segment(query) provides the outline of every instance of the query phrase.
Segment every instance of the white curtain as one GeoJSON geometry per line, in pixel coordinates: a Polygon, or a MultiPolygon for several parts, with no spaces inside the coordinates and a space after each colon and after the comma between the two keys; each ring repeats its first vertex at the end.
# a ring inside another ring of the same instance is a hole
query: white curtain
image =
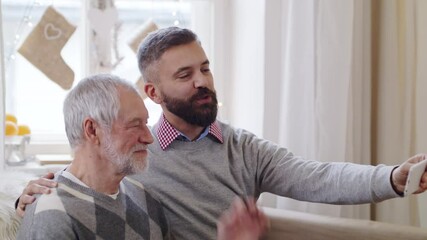
{"type": "MultiPolygon", "coordinates": [[[[418,152],[427,152],[427,109],[423,101],[427,93],[427,36],[426,23],[427,1],[395,0],[380,1],[362,0],[343,1],[337,0],[303,1],[289,0],[283,2],[283,13],[285,17],[283,21],[283,70],[281,86],[281,101],[277,110],[280,126],[276,126],[279,132],[279,144],[287,147],[297,155],[322,161],[343,161],[364,164],[398,164],[418,152]]],[[[336,206],[307,203],[279,197],[276,202],[277,207],[335,216],[369,219],[411,225],[423,225],[426,221],[426,204],[420,204],[427,194],[421,196],[392,200],[372,206],[368,205],[346,206],[336,206]]]]}
{"type": "MultiPolygon", "coordinates": [[[[365,58],[364,51],[369,52],[364,46],[364,40],[369,38],[369,31],[365,32],[363,26],[365,15],[366,1],[351,1],[329,0],[327,1],[289,1],[286,7],[285,31],[284,64],[281,106],[279,110],[279,115],[281,124],[279,128],[279,143],[291,149],[295,154],[322,161],[344,161],[360,163],[369,163],[369,141],[364,141],[370,128],[365,128],[364,122],[369,122],[370,114],[362,111],[369,107],[369,103],[364,100],[370,97],[370,89],[364,87],[369,81],[369,75],[365,76],[363,71],[365,58]]],[[[276,206],[285,208],[337,216],[369,218],[369,205],[357,206],[337,206],[300,202],[285,198],[279,198],[276,206]]]]}
{"type": "MultiPolygon", "coordinates": [[[[425,15],[427,8],[427,2],[422,0],[392,1],[378,1],[374,6],[375,19],[373,21],[375,27],[373,44],[376,53],[373,57],[373,92],[375,92],[373,103],[377,111],[373,113],[374,117],[372,122],[373,144],[373,160],[379,163],[398,164],[409,156],[419,152],[427,152],[427,111],[425,97],[427,93],[427,33],[426,29],[427,19],[425,15]]],[[[426,218],[427,214],[425,194],[420,196],[412,196],[408,198],[390,200],[374,206],[375,219],[382,221],[427,227],[426,218]]]]}

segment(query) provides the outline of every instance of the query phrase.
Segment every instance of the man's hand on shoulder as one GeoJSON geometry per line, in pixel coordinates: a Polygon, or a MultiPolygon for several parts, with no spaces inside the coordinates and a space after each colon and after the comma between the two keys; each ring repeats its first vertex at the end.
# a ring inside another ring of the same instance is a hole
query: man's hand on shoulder
{"type": "Polygon", "coordinates": [[[57,187],[57,182],[53,181],[54,175],[53,173],[48,173],[40,178],[35,180],[30,181],[24,189],[23,192],[19,198],[17,203],[15,204],[16,212],[19,216],[23,217],[25,213],[26,204],[27,205],[33,203],[35,200],[34,194],[49,194],[51,191],[50,187],[51,188],[57,187]]]}

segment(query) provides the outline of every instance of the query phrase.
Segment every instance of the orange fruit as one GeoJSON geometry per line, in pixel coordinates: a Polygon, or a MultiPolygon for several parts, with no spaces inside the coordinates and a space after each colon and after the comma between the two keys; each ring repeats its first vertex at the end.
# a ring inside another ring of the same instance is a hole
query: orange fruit
{"type": "Polygon", "coordinates": [[[16,123],[11,121],[6,121],[5,124],[5,134],[6,136],[10,136],[17,135],[18,133],[18,127],[16,123]]]}
{"type": "Polygon", "coordinates": [[[31,134],[31,130],[30,130],[29,126],[21,124],[19,125],[18,126],[18,132],[17,134],[21,136],[23,135],[27,135],[31,134]]]}
{"type": "Polygon", "coordinates": [[[13,123],[17,124],[17,119],[14,115],[6,113],[6,115],[5,120],[8,121],[15,122],[13,123]]]}

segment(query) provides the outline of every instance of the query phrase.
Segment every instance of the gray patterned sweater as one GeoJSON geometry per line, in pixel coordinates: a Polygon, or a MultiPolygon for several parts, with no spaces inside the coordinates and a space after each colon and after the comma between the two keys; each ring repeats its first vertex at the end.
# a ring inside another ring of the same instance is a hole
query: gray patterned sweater
{"type": "Polygon", "coordinates": [[[60,175],[57,175],[58,188],[54,188],[49,195],[39,195],[35,203],[28,205],[17,239],[59,239],[63,240],[70,239],[153,239],[169,239],[169,232],[167,222],[161,204],[149,194],[145,190],[141,183],[131,179],[125,178],[121,181],[119,193],[116,199],[76,183],[60,175]]]}
{"type": "Polygon", "coordinates": [[[224,144],[220,143],[210,135],[198,141],[190,142],[175,140],[165,150],[161,149],[156,135],[157,125],[153,127],[152,131],[155,137],[155,142],[149,145],[149,162],[150,166],[145,173],[132,176],[142,182],[148,191],[159,198],[163,204],[171,229],[172,235],[178,239],[216,239],[216,222],[221,213],[228,208],[234,197],[238,195],[259,197],[262,192],[268,192],[304,201],[329,203],[334,204],[356,204],[376,202],[398,196],[391,187],[390,176],[393,167],[381,165],[375,167],[338,162],[334,163],[325,163],[308,160],[295,156],[285,148],[266,140],[260,139],[250,132],[240,129],[235,129],[226,124],[220,123],[223,135],[224,144]]]}

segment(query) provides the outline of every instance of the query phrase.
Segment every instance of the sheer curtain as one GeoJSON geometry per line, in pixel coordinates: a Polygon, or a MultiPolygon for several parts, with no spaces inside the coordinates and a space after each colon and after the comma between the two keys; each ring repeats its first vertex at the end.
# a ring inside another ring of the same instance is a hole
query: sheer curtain
{"type": "MultiPolygon", "coordinates": [[[[426,130],[427,110],[422,101],[427,90],[426,49],[427,40],[425,26],[427,5],[425,1],[409,1],[391,0],[375,1],[365,0],[343,1],[338,0],[298,1],[284,1],[283,14],[283,68],[280,103],[277,111],[280,124],[278,128],[278,142],[298,155],[322,161],[342,161],[366,164],[398,164],[418,152],[427,152],[426,130]]],[[[371,219],[396,223],[416,225],[425,223],[426,207],[420,204],[425,194],[403,199],[397,199],[374,205],[340,206],[307,203],[279,197],[276,202],[277,207],[335,216],[371,219]]]]}
{"type": "MultiPolygon", "coordinates": [[[[426,27],[427,19],[425,15],[427,8],[427,2],[422,0],[394,1],[384,1],[376,1],[373,5],[373,53],[372,60],[373,92],[372,105],[374,109],[372,121],[372,140],[373,144],[372,158],[374,162],[393,164],[398,164],[409,156],[419,152],[427,152],[427,140],[425,136],[427,132],[427,109],[425,103],[425,98],[427,91],[427,34],[426,27]]],[[[425,194],[418,196],[412,196],[408,198],[391,200],[373,206],[375,219],[395,223],[427,226],[426,221],[427,211],[425,206],[427,201],[425,194]]]]}
{"type": "MultiPolygon", "coordinates": [[[[365,141],[370,129],[364,123],[369,122],[369,111],[363,112],[370,106],[366,100],[370,95],[370,88],[364,88],[369,82],[369,75],[364,74],[366,55],[369,51],[364,45],[370,34],[363,26],[365,19],[370,17],[366,12],[366,1],[350,1],[330,0],[328,1],[288,1],[285,23],[285,29],[284,68],[282,79],[282,96],[279,114],[281,124],[279,128],[279,143],[290,148],[295,154],[322,161],[344,161],[362,163],[369,163],[369,141],[365,141]]],[[[277,207],[281,207],[335,216],[356,217],[365,218],[369,217],[369,206],[337,206],[307,203],[300,202],[285,198],[278,198],[277,207]]]]}

